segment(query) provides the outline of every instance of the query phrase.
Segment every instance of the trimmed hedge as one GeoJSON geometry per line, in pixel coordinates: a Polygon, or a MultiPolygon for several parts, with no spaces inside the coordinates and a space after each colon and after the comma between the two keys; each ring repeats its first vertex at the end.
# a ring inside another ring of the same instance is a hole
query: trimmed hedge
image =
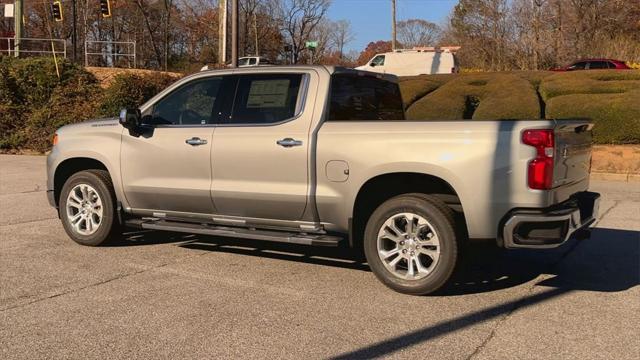
{"type": "Polygon", "coordinates": [[[533,119],[540,118],[541,111],[535,88],[530,82],[521,77],[511,74],[492,73],[462,74],[414,102],[407,110],[407,119],[441,120],[472,119],[482,120],[489,119],[533,119]]]}
{"type": "Polygon", "coordinates": [[[122,108],[129,108],[139,106],[159,92],[171,84],[176,81],[176,77],[161,73],[156,73],[151,75],[121,74],[116,76],[110,86],[105,90],[99,111],[99,115],[104,116],[117,116],[122,108]]]}
{"type": "Polygon", "coordinates": [[[589,118],[595,122],[594,133],[594,142],[601,144],[640,144],[640,70],[618,71],[613,70],[583,71],[557,73],[545,71],[529,71],[494,73],[476,73],[455,75],[445,83],[439,78],[431,80],[429,75],[425,76],[401,79],[400,84],[407,109],[407,119],[443,120],[462,119],[552,119],[589,118]]]}
{"type": "Polygon", "coordinates": [[[49,149],[52,136],[56,129],[67,124],[75,123],[98,117],[117,116],[120,108],[138,106],[177,79],[161,74],[146,75],[128,74],[119,75],[107,89],[102,89],[94,76],[81,67],[66,61],[59,62],[61,77],[57,77],[53,60],[49,58],[38,58],[16,59],[12,57],[1,57],[0,62],[0,150],[5,151],[33,150],[43,152],[49,149]]]}
{"type": "MultiPolygon", "coordinates": [[[[558,73],[539,71],[427,75],[399,79],[408,119],[442,120],[459,119],[537,119],[590,118],[595,122],[594,141],[600,144],[640,144],[640,70],[619,71],[604,70],[558,73]]],[[[47,151],[54,131],[60,126],[102,116],[116,116],[121,108],[140,105],[177,79],[165,74],[144,75],[132,73],[118,75],[107,89],[102,89],[93,75],[87,72],[81,67],[64,61],[59,64],[61,73],[60,79],[56,76],[55,65],[50,58],[17,59],[3,56],[0,60],[0,151],[26,150],[47,151]]]]}

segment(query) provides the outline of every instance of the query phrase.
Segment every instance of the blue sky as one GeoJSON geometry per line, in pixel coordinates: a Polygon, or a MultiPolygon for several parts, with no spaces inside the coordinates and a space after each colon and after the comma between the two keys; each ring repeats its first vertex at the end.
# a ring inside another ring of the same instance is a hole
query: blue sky
{"type": "MultiPolygon", "coordinates": [[[[362,51],[370,41],[391,40],[391,0],[334,0],[329,10],[329,17],[334,20],[345,19],[350,21],[355,34],[355,40],[348,45],[348,50],[362,51]]],[[[459,2],[456,0],[397,0],[397,20],[416,18],[424,19],[439,24],[448,16],[453,8],[459,2]]]]}

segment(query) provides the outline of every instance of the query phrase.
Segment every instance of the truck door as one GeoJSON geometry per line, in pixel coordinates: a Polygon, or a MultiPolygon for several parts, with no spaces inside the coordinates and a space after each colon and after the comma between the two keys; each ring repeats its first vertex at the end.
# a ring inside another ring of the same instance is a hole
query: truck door
{"type": "Polygon", "coordinates": [[[214,214],[210,193],[211,177],[211,147],[214,128],[212,124],[218,113],[222,102],[218,94],[223,81],[223,76],[194,79],[173,90],[145,111],[143,118],[145,132],[137,138],[123,132],[121,155],[121,171],[126,199],[133,209],[166,212],[176,212],[214,214]]]}
{"type": "Polygon", "coordinates": [[[313,111],[313,100],[305,104],[309,81],[313,73],[293,72],[289,73],[267,73],[238,75],[235,96],[231,108],[214,132],[213,138],[212,161],[213,177],[211,192],[214,204],[219,215],[285,220],[299,220],[304,212],[309,191],[309,134],[313,111]]]}

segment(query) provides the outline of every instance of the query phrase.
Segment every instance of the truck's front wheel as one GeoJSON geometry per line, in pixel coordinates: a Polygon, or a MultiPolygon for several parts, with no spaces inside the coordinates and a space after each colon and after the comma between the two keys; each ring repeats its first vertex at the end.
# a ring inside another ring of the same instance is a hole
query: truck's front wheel
{"type": "Polygon", "coordinates": [[[374,274],[387,286],[402,293],[421,295],[431,293],[441,288],[451,277],[456,264],[458,250],[453,213],[451,209],[435,197],[422,194],[406,194],[389,199],[375,210],[368,221],[365,231],[364,242],[365,255],[374,274]]]}
{"type": "Polygon", "coordinates": [[[72,175],[65,183],[61,191],[59,205],[60,216],[66,233],[77,243],[89,246],[98,246],[113,237],[120,228],[116,218],[115,197],[111,180],[108,173],[103,170],[86,170],[72,175]]]}

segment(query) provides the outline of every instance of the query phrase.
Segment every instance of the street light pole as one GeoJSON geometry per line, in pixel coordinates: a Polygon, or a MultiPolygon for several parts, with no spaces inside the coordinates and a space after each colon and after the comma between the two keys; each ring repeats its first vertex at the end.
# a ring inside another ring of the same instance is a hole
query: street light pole
{"type": "Polygon", "coordinates": [[[232,37],[231,66],[235,68],[238,66],[238,41],[239,23],[238,0],[232,0],[232,37]]]}

